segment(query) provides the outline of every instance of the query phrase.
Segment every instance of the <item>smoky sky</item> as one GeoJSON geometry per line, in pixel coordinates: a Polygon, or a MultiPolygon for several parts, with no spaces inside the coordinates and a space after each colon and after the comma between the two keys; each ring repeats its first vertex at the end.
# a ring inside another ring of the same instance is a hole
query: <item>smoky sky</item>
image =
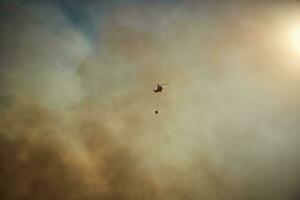
{"type": "Polygon", "coordinates": [[[298,43],[290,37],[294,30],[300,30],[300,1],[181,1],[177,0],[85,1],[33,1],[18,0],[0,2],[0,199],[13,200],[57,199],[74,200],[160,200],[164,199],[181,200],[216,200],[220,199],[241,200],[263,199],[282,200],[295,200],[299,198],[300,172],[299,144],[300,118],[300,33],[298,43]],[[152,84],[168,82],[160,96],[159,114],[153,113],[157,108],[155,95],[152,90],[152,84]]]}

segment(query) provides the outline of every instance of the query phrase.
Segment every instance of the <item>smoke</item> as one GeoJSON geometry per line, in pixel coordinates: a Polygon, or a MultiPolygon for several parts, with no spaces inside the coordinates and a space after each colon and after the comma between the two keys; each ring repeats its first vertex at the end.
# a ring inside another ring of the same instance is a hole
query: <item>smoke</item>
{"type": "Polygon", "coordinates": [[[173,199],[297,199],[299,183],[299,107],[299,58],[286,43],[283,28],[298,19],[299,4],[295,2],[265,2],[235,1],[218,2],[192,1],[187,3],[166,1],[144,2],[116,2],[112,5],[105,1],[89,1],[82,7],[88,15],[86,19],[92,25],[96,35],[84,33],[58,4],[51,1],[43,3],[2,2],[0,19],[1,25],[0,72],[0,189],[0,199],[173,199]],[[170,82],[161,95],[159,115],[155,115],[156,98],[150,87],[157,82],[170,82]],[[106,13],[97,13],[103,7],[111,9],[106,13]]]}

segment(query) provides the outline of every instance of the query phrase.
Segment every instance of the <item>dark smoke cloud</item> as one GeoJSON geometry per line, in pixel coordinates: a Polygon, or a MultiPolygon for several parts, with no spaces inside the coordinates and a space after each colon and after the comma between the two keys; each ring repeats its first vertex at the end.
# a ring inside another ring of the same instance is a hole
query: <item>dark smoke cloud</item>
{"type": "Polygon", "coordinates": [[[81,121],[78,126],[82,135],[81,140],[84,149],[85,148],[91,163],[85,163],[83,158],[66,148],[68,141],[61,140],[61,134],[68,130],[64,128],[62,123],[49,111],[36,105],[19,105],[14,109],[10,109],[6,113],[1,115],[1,152],[0,156],[1,164],[1,199],[115,199],[154,199],[157,192],[155,185],[149,179],[147,174],[137,166],[136,160],[126,147],[116,144],[112,138],[108,135],[106,130],[101,127],[94,121],[81,121]]]}
{"type": "Polygon", "coordinates": [[[115,2],[111,4],[107,1],[65,2],[69,6],[82,5],[81,14],[88,13],[85,19],[95,32],[91,35],[79,28],[73,13],[67,13],[62,1],[7,1],[1,5],[0,68],[0,199],[79,199],[129,200],[178,199],[204,200],[225,199],[254,199],[291,200],[299,198],[299,118],[299,58],[288,44],[285,32],[277,27],[287,28],[298,19],[299,3],[292,1],[198,1],[181,2],[147,1],[115,2]],[[154,114],[156,100],[151,91],[151,84],[161,81],[171,82],[161,97],[159,116],[154,114]],[[103,14],[96,11],[102,7],[110,9],[103,14]]]}

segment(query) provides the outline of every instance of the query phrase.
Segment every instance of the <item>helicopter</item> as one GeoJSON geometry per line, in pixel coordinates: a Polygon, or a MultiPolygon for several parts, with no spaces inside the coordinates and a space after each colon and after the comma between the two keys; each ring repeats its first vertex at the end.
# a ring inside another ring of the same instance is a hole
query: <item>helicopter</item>
{"type": "Polygon", "coordinates": [[[155,114],[158,114],[159,100],[159,95],[163,90],[164,88],[161,86],[167,85],[170,83],[165,83],[161,84],[157,83],[157,84],[152,87],[156,87],[153,89],[153,92],[157,94],[157,110],[155,110],[155,114]]]}

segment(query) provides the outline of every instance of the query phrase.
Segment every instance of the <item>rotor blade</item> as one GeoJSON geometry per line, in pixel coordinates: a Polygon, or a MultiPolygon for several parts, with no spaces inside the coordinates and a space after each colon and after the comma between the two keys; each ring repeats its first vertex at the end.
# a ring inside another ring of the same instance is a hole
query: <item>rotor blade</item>
{"type": "Polygon", "coordinates": [[[164,83],[159,85],[161,85],[162,86],[170,84],[168,83],[164,83]]]}

